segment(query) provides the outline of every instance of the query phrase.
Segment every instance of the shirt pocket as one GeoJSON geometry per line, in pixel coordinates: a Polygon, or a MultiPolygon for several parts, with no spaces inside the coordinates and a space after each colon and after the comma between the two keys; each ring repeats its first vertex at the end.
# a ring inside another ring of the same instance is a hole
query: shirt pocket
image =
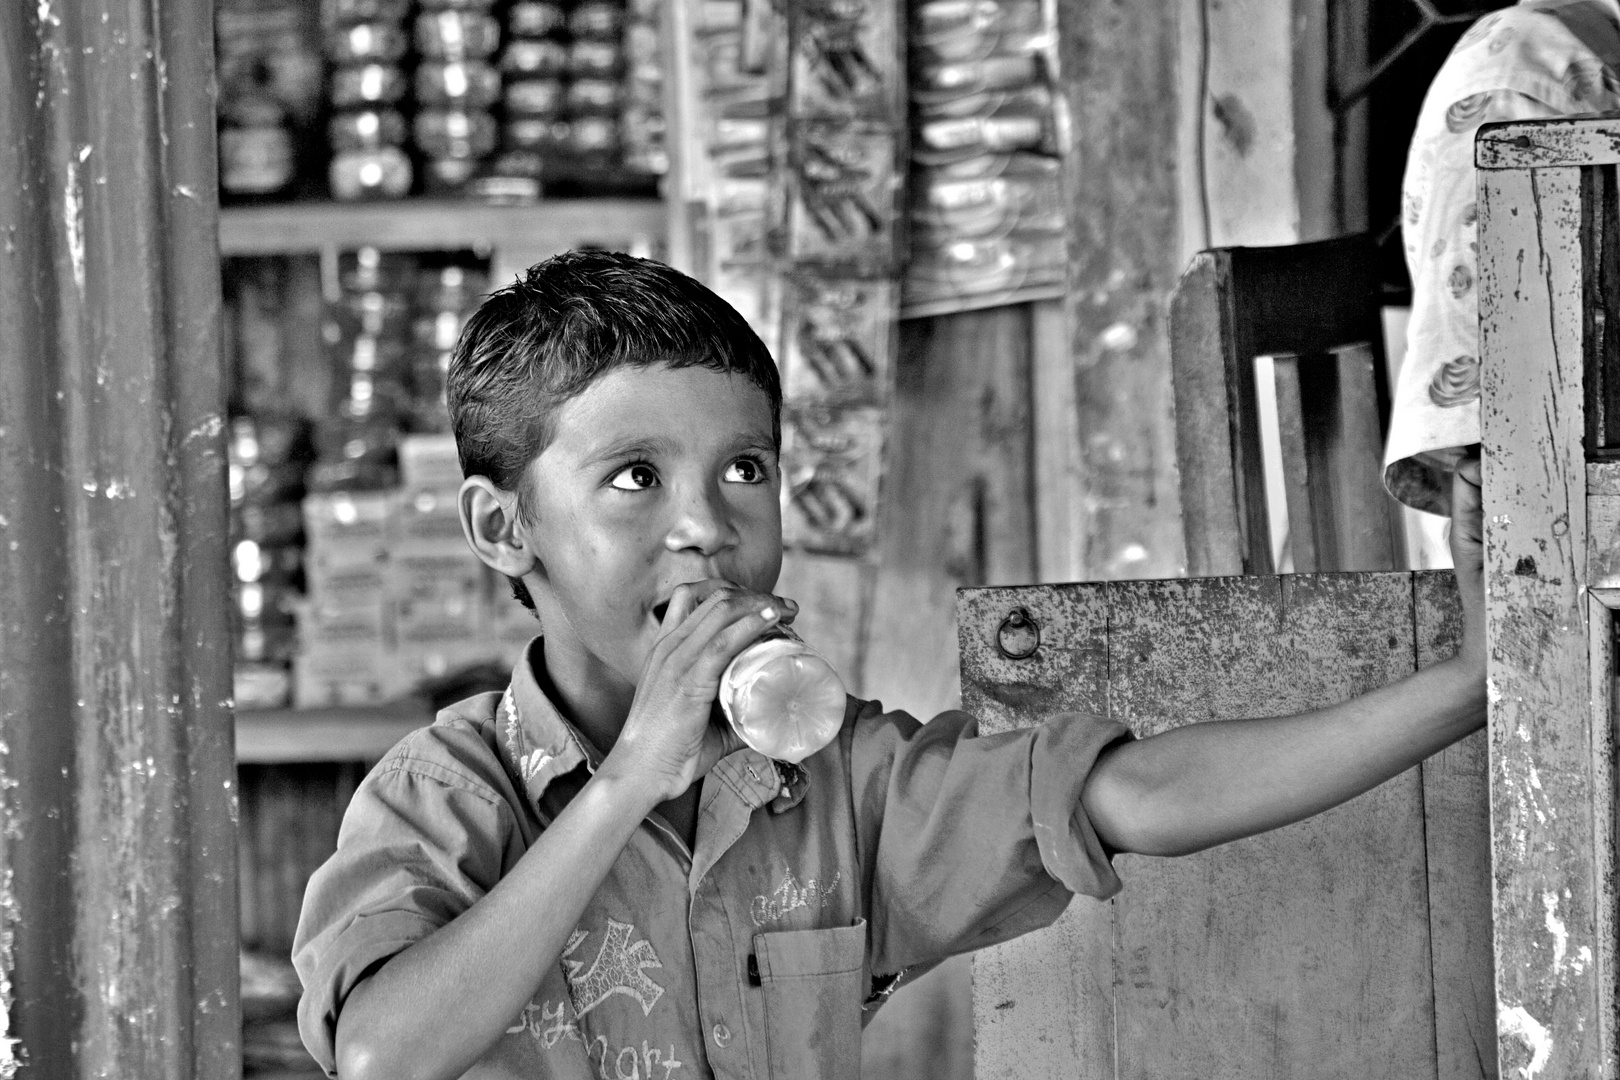
{"type": "Polygon", "coordinates": [[[847,927],[756,934],[754,940],[758,974],[764,997],[770,1080],[858,1080],[860,1073],[861,1019],[867,928],[864,918],[847,927]]]}

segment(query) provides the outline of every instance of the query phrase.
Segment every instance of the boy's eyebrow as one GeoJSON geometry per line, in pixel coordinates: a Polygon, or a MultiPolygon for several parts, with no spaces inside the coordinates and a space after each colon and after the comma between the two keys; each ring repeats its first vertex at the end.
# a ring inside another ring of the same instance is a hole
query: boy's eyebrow
{"type": "MultiPolygon", "coordinates": [[[[608,443],[586,456],[582,463],[586,465],[594,465],[631,456],[668,456],[677,452],[676,444],[670,440],[655,437],[639,436],[629,436],[608,443]]],[[[775,443],[768,435],[757,432],[746,432],[738,435],[731,442],[726,452],[759,451],[774,455],[779,453],[775,443]]]]}
{"type": "Polygon", "coordinates": [[[763,451],[774,455],[780,452],[774,440],[767,434],[755,432],[740,434],[732,443],[730,448],[730,452],[745,451],[763,451]]]}
{"type": "Polygon", "coordinates": [[[595,464],[632,455],[645,456],[655,456],[672,452],[673,444],[668,440],[655,437],[637,436],[630,436],[609,442],[585,457],[584,464],[595,464]]]}

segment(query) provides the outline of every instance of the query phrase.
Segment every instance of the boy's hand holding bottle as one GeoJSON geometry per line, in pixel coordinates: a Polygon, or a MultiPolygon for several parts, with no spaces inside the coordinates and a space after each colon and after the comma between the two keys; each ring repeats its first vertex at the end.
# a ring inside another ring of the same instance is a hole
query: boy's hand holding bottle
{"type": "Polygon", "coordinates": [[[798,605],[789,599],[747,590],[718,578],[677,586],[662,619],[663,632],[647,658],[628,718],[609,758],[649,785],[648,794],[659,802],[680,796],[721,758],[743,746],[742,740],[728,724],[714,722],[723,674],[735,657],[771,629],[789,623],[797,615],[798,605]]]}

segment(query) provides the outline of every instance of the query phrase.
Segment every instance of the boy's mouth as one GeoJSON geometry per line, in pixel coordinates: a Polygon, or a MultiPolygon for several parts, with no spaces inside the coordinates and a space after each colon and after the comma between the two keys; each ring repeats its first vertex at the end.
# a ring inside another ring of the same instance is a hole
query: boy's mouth
{"type": "Polygon", "coordinates": [[[653,617],[662,625],[669,606],[669,601],[664,601],[655,605],[652,610],[653,617]]]}

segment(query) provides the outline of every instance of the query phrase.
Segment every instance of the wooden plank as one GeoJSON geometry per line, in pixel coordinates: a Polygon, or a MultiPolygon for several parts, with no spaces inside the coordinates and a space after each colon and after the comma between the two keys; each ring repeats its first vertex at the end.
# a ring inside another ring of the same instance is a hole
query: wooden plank
{"type": "MultiPolygon", "coordinates": [[[[1482,173],[1480,195],[1480,296],[1484,406],[1482,413],[1487,559],[1487,643],[1491,675],[1490,733],[1499,1058],[1504,1072],[1530,1076],[1613,1076],[1616,1047],[1606,1044],[1616,998],[1612,972],[1604,979],[1598,965],[1604,910],[1616,902],[1611,883],[1597,879],[1597,818],[1612,812],[1614,791],[1596,788],[1593,755],[1600,736],[1592,729],[1585,587],[1587,534],[1584,453],[1580,171],[1572,167],[1482,173]]],[[[1518,124],[1501,131],[1526,133],[1532,143],[1517,161],[1540,162],[1546,141],[1518,124]]],[[[1590,135],[1592,129],[1563,126],[1562,132],[1590,135]]]]}
{"type": "MultiPolygon", "coordinates": [[[[1008,305],[1007,293],[997,292],[946,298],[929,301],[906,301],[903,296],[899,317],[903,320],[926,318],[1008,305]]],[[[1062,301],[1066,294],[1066,288],[1059,284],[1048,287],[1024,286],[1019,288],[1016,297],[1017,303],[1030,303],[1036,306],[1049,301],[1062,301]]]]}
{"type": "Polygon", "coordinates": [[[1288,525],[1288,544],[1294,573],[1310,573],[1324,568],[1317,542],[1317,522],[1312,512],[1313,494],[1307,426],[1301,394],[1300,357],[1292,355],[1280,355],[1273,358],[1273,372],[1285,509],[1288,525]]]}
{"type": "Polygon", "coordinates": [[[1169,334],[1163,306],[1180,273],[1177,71],[1180,13],[1176,4],[1098,4],[1085,0],[1056,0],[1060,61],[1073,139],[1063,164],[1069,263],[1068,319],[1072,335],[1085,488],[1084,579],[1172,576],[1185,566],[1171,402],[1169,334]]]}
{"type": "Polygon", "coordinates": [[[433,722],[434,712],[424,701],[410,699],[377,706],[303,710],[287,709],[244,710],[236,714],[236,760],[240,763],[270,763],[378,760],[404,736],[433,722]]]}
{"type": "Polygon", "coordinates": [[[866,695],[926,718],[958,701],[958,661],[954,628],[955,589],[967,585],[1026,583],[1034,581],[1036,553],[1031,444],[1030,319],[1027,305],[903,322],[881,506],[863,684],[866,695]]]}
{"type": "MultiPolygon", "coordinates": [[[[1110,906],[1079,897],[1053,926],[972,955],[976,1075],[983,1080],[1068,1080],[1073,1077],[1101,1078],[1114,1076],[1112,1010],[1098,1005],[1111,999],[1116,978],[1110,906]]],[[[980,718],[981,731],[989,733],[1031,724],[1053,711],[1074,710],[1102,713],[1106,708],[1106,596],[1101,585],[964,590],[959,594],[958,629],[962,662],[963,706],[980,718]],[[1010,660],[997,646],[997,629],[1015,608],[1023,608],[1039,628],[1041,647],[1025,660],[1010,660]]]]}
{"type": "Polygon", "coordinates": [[[1075,367],[1062,304],[1054,300],[1030,304],[1032,324],[1031,346],[1035,513],[1037,531],[1035,580],[1047,582],[1079,581],[1085,574],[1082,544],[1085,525],[1083,470],[1075,388],[1075,367]]]}
{"type": "MultiPolygon", "coordinates": [[[[1412,770],[1352,802],[1305,822],[1180,859],[1117,858],[1126,889],[1115,901],[1116,953],[1125,970],[1115,989],[1118,1077],[1196,1076],[1204,1078],[1434,1076],[1436,1069],[1420,777],[1412,770]]],[[[1412,671],[1414,656],[1410,574],[1337,574],[1110,584],[1109,589],[1109,713],[1143,735],[1194,722],[1316,708],[1366,691],[1412,671]]]]}
{"type": "MultiPolygon", "coordinates": [[[[1495,1051],[1495,1003],[1492,949],[1488,750],[1483,730],[1441,751],[1420,765],[1422,775],[1438,1080],[1494,1080],[1498,1075],[1495,1051]]],[[[1447,571],[1414,574],[1417,667],[1422,668],[1455,654],[1461,640],[1461,610],[1453,575],[1447,571]]]]}
{"type": "Polygon", "coordinates": [[[1620,495],[1620,462],[1589,462],[1586,467],[1586,488],[1588,496],[1607,495],[1620,495]]]}
{"type": "Polygon", "coordinates": [[[1609,588],[1620,587],[1620,495],[1588,495],[1586,500],[1588,532],[1587,542],[1588,586],[1594,588],[1609,588]]]}
{"type": "MultiPolygon", "coordinates": [[[[1615,988],[1620,977],[1620,906],[1613,901],[1620,893],[1620,798],[1616,797],[1620,758],[1620,670],[1617,666],[1617,611],[1620,607],[1620,590],[1593,590],[1588,610],[1589,694],[1593,737],[1592,744],[1593,790],[1600,795],[1593,809],[1594,875],[1597,893],[1610,901],[1597,907],[1593,974],[1597,985],[1615,988]]],[[[1620,1050],[1620,1003],[1611,1000],[1595,1019],[1600,1052],[1607,1058],[1609,1071],[1601,1080],[1612,1080],[1620,1068],[1615,1056],[1620,1050]]]]}
{"type": "Polygon", "coordinates": [[[589,244],[623,250],[636,240],[662,242],[666,227],[665,208],[660,200],[617,198],[609,199],[561,199],[524,206],[493,206],[458,200],[413,200],[367,203],[296,203],[228,208],[220,213],[219,244],[222,255],[312,253],[327,248],[348,250],[364,246],[406,251],[479,249],[489,251],[517,241],[527,248],[558,252],[589,244]]]}
{"type": "Polygon", "coordinates": [[[1555,167],[1572,167],[1620,164],[1620,138],[1612,119],[1589,116],[1487,125],[1481,130],[1476,141],[1476,166],[1482,170],[1510,170],[1555,167]]]}
{"type": "Polygon", "coordinates": [[[1384,571],[1398,568],[1398,554],[1404,547],[1390,499],[1382,487],[1383,426],[1372,350],[1365,344],[1348,346],[1329,355],[1309,359],[1302,380],[1311,475],[1311,514],[1317,539],[1318,569],[1350,571],[1384,571]]]}
{"type": "Polygon", "coordinates": [[[1263,570],[1244,566],[1247,546],[1242,498],[1243,478],[1235,471],[1237,430],[1228,388],[1226,366],[1217,360],[1230,350],[1231,325],[1221,289],[1222,257],[1214,252],[1199,252],[1177,283],[1170,302],[1171,358],[1176,432],[1175,450],[1180,486],[1187,573],[1195,577],[1227,576],[1263,570]]]}

